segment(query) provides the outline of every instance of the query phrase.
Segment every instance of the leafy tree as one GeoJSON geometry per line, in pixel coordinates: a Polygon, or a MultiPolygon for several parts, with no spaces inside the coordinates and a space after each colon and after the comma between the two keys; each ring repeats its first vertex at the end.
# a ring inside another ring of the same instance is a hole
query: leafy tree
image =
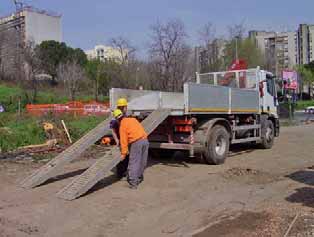
{"type": "Polygon", "coordinates": [[[296,68],[298,72],[301,76],[303,81],[304,82],[308,84],[308,88],[310,90],[308,91],[309,95],[312,95],[312,93],[311,91],[313,86],[314,80],[314,61],[313,61],[308,64],[304,65],[298,65],[296,68]]]}
{"type": "Polygon", "coordinates": [[[67,60],[74,61],[81,66],[85,66],[87,63],[87,57],[83,50],[79,48],[76,48],[74,49],[70,47],[68,47],[67,58],[67,60]]]}
{"type": "Polygon", "coordinates": [[[95,99],[97,102],[99,93],[106,94],[108,93],[110,83],[112,80],[110,71],[111,72],[113,69],[112,62],[103,62],[98,59],[94,59],[88,61],[85,66],[86,74],[87,72],[87,77],[93,82],[94,88],[94,93],[95,99]]]}
{"type": "Polygon", "coordinates": [[[56,41],[51,40],[47,41],[44,41],[38,46],[39,50],[39,57],[42,63],[42,70],[52,76],[53,83],[56,79],[58,66],[61,63],[65,63],[68,61],[74,61],[80,65],[83,66],[87,63],[87,58],[84,52],[80,49],[74,49],[68,46],[63,42],[61,43],[56,41]]]}
{"type": "Polygon", "coordinates": [[[56,41],[51,40],[49,41],[44,41],[38,46],[39,48],[39,56],[42,63],[42,69],[47,73],[52,76],[52,80],[55,81],[57,74],[57,70],[58,66],[61,62],[65,62],[68,55],[68,48],[66,44],[64,43],[60,43],[56,41]]]}
{"type": "Polygon", "coordinates": [[[34,42],[30,41],[29,42],[28,41],[23,49],[23,54],[24,68],[26,79],[23,84],[30,88],[32,93],[31,98],[31,102],[34,103],[36,102],[38,93],[38,81],[37,74],[40,72],[41,68],[41,63],[38,56],[38,51],[36,47],[34,42]]]}

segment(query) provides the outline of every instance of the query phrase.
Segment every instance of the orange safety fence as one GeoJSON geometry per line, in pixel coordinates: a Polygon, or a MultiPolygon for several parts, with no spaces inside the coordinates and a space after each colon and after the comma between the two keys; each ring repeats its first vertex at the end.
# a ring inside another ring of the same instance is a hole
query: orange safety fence
{"type": "Polygon", "coordinates": [[[82,115],[80,116],[89,115],[105,115],[109,113],[110,113],[110,108],[109,103],[102,103],[95,101],[86,102],[76,101],[72,101],[64,104],[27,104],[26,107],[27,112],[33,115],[38,116],[44,115],[50,113],[55,114],[55,115],[68,113],[69,114],[82,115]]]}

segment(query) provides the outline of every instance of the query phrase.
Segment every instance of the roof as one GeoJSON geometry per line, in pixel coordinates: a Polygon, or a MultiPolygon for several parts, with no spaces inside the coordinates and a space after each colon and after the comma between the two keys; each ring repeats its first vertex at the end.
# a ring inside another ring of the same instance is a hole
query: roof
{"type": "Polygon", "coordinates": [[[26,6],[16,12],[14,12],[9,15],[4,16],[0,17],[0,24],[3,23],[10,21],[15,17],[18,16],[23,16],[25,12],[32,12],[40,14],[49,16],[58,18],[62,17],[62,14],[57,13],[52,11],[44,10],[39,9],[31,6],[26,6]]]}

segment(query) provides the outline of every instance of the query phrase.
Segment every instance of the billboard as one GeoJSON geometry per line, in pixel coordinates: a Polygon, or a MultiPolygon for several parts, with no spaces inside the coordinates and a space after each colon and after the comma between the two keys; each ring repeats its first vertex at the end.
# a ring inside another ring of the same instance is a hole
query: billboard
{"type": "Polygon", "coordinates": [[[298,76],[296,71],[290,70],[285,70],[282,72],[283,84],[284,89],[291,89],[296,90],[298,87],[298,76]]]}

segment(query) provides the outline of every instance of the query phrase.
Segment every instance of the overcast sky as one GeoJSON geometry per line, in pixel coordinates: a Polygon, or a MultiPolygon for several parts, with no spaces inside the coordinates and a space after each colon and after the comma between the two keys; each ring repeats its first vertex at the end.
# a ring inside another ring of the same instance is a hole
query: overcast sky
{"type": "MultiPolygon", "coordinates": [[[[96,44],[107,43],[110,38],[121,35],[130,39],[143,53],[147,44],[149,37],[149,26],[158,20],[165,21],[174,18],[179,18],[185,23],[189,38],[190,43],[195,44],[198,39],[197,32],[202,25],[207,22],[212,22],[217,28],[218,35],[222,35],[226,34],[226,29],[228,25],[244,23],[247,29],[272,30],[295,30],[300,23],[314,23],[314,0],[198,0],[84,0],[28,0],[23,1],[38,8],[51,10],[62,14],[63,36],[64,41],[71,46],[86,49],[92,48],[96,44]]],[[[14,10],[13,0],[0,0],[0,15],[4,15],[8,14],[14,10]]]]}

